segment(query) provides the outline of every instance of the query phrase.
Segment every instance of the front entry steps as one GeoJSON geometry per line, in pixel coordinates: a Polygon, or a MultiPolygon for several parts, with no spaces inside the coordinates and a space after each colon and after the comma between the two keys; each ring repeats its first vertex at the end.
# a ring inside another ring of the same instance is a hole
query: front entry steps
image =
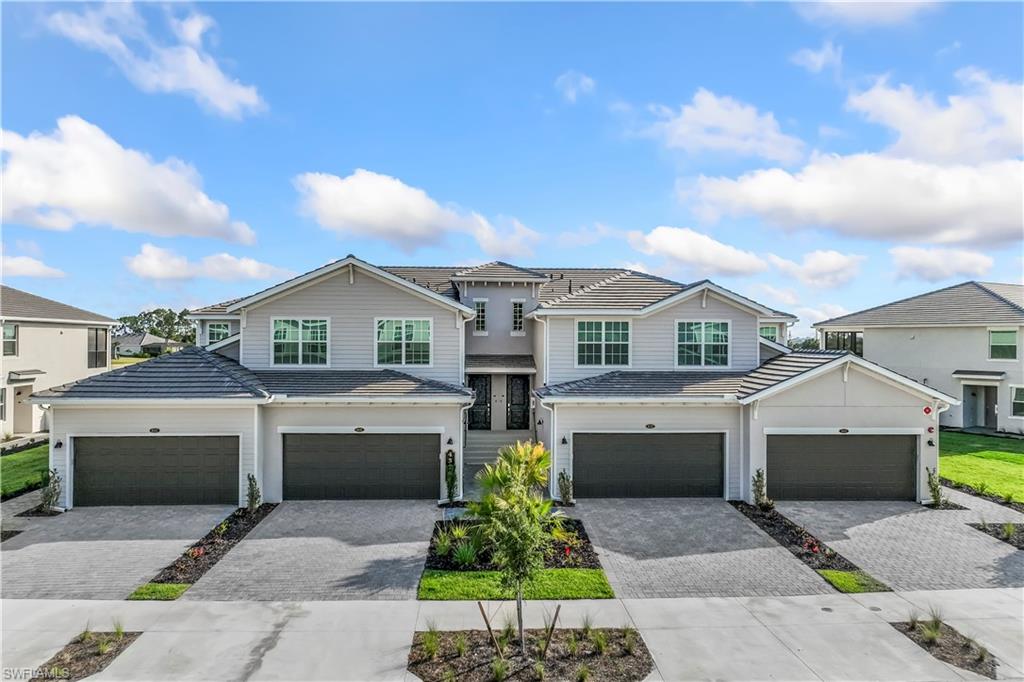
{"type": "Polygon", "coordinates": [[[476,482],[476,473],[486,464],[491,464],[496,460],[499,450],[503,447],[519,441],[527,441],[534,438],[533,432],[528,430],[502,431],[468,430],[465,445],[463,452],[463,482],[464,492],[463,499],[477,499],[479,495],[479,488],[476,482]]]}

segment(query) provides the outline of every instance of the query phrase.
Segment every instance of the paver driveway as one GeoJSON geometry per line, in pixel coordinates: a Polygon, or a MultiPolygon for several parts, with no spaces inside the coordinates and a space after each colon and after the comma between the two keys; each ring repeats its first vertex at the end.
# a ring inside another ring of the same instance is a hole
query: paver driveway
{"type": "Polygon", "coordinates": [[[1024,586],[1024,553],[967,525],[984,521],[995,524],[1010,521],[1018,524],[1024,522],[1024,516],[1008,508],[946,488],[949,499],[970,509],[963,510],[931,510],[912,502],[839,501],[777,502],[777,509],[872,575],[897,590],[927,590],[1024,586]]]}
{"type": "Polygon", "coordinates": [[[123,599],[173,561],[190,545],[207,533],[233,511],[233,507],[221,505],[198,506],[79,507],[58,516],[28,519],[27,530],[2,544],[0,548],[0,566],[3,598],[88,599],[123,599]]]}
{"type": "Polygon", "coordinates": [[[281,504],[183,596],[188,599],[227,600],[311,600],[415,599],[434,522],[441,517],[435,502],[396,500],[353,500],[349,501],[286,501],[281,504]]]}
{"type": "Polygon", "coordinates": [[[716,499],[596,499],[580,501],[569,515],[582,519],[617,597],[624,598],[715,596],[760,596],[829,593],[833,590],[818,576],[724,501],[716,499]]]}

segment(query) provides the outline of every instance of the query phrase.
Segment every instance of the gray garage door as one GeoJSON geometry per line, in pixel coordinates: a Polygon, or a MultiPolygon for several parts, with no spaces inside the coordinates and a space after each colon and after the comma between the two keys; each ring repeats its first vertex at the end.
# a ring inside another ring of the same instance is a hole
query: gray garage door
{"type": "Polygon", "coordinates": [[[723,493],[723,434],[709,433],[675,434],[619,433],[576,433],[573,437],[573,466],[574,492],[577,497],[721,497],[723,493]]]}
{"type": "Polygon", "coordinates": [[[910,435],[770,435],[767,441],[767,486],[770,497],[782,500],[858,500],[887,499],[916,500],[916,463],[917,437],[910,435]]]}
{"type": "Polygon", "coordinates": [[[74,466],[73,501],[76,506],[112,505],[237,504],[239,497],[239,438],[232,436],[154,436],[150,437],[79,437],[74,439],[74,466]]]}
{"type": "Polygon", "coordinates": [[[436,434],[285,434],[284,439],[284,499],[438,499],[440,476],[440,436],[436,434]]]}

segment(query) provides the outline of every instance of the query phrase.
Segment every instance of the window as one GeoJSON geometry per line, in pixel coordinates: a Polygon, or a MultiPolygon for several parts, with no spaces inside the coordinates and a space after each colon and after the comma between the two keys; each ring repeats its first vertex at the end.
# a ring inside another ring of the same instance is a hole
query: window
{"type": "Polygon", "coordinates": [[[839,350],[850,351],[859,356],[863,356],[863,333],[851,331],[849,332],[825,332],[825,350],[839,350]]]}
{"type": "Polygon", "coordinates": [[[1024,386],[1013,386],[1011,389],[1011,417],[1024,418],[1024,386]]]}
{"type": "Polygon", "coordinates": [[[729,366],[729,321],[677,321],[677,365],[687,367],[718,366],[729,366]]]}
{"type": "Polygon", "coordinates": [[[208,325],[208,337],[209,343],[214,343],[222,340],[230,336],[230,330],[228,322],[210,322],[208,325]]]}
{"type": "Polygon", "coordinates": [[[474,307],[476,313],[474,331],[477,332],[486,332],[487,328],[486,311],[487,300],[476,299],[474,303],[474,307]]]}
{"type": "Polygon", "coordinates": [[[524,332],[524,302],[520,301],[512,301],[512,332],[524,332]]]}
{"type": "Polygon", "coordinates": [[[105,368],[107,364],[108,328],[87,328],[88,339],[87,368],[105,368]]]}
{"type": "Polygon", "coordinates": [[[629,366],[629,321],[577,321],[577,365],[582,366],[629,366]]]}
{"type": "Polygon", "coordinates": [[[431,321],[422,319],[383,319],[376,322],[376,364],[381,365],[431,365],[431,321]]]}
{"type": "Polygon", "coordinates": [[[1017,333],[1013,330],[1005,331],[989,331],[989,359],[998,360],[1015,360],[1017,357],[1017,333]]]}
{"type": "Polygon", "coordinates": [[[7,388],[0,388],[0,421],[6,421],[6,400],[7,388]]]}
{"type": "Polygon", "coordinates": [[[777,326],[761,326],[759,329],[759,335],[764,338],[774,342],[778,340],[777,335],[777,326]]]}
{"type": "Polygon", "coordinates": [[[2,329],[3,333],[3,356],[18,356],[18,325],[14,324],[4,324],[2,329]]]}
{"type": "Polygon", "coordinates": [[[328,365],[328,321],[324,319],[274,319],[273,324],[273,365],[328,365]]]}

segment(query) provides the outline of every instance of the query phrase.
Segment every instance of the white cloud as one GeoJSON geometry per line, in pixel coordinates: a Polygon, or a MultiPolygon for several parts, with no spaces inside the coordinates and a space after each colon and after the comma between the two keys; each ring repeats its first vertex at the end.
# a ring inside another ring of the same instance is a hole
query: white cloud
{"type": "Polygon", "coordinates": [[[688,228],[659,226],[646,234],[639,231],[630,232],[628,236],[629,243],[638,251],[647,255],[660,255],[701,275],[715,275],[738,276],[748,275],[766,270],[768,266],[764,260],[752,252],[743,251],[688,228]]]}
{"type": "Polygon", "coordinates": [[[819,73],[828,68],[834,69],[838,72],[841,68],[842,62],[842,47],[834,45],[831,40],[826,40],[820,49],[816,50],[805,48],[798,51],[790,57],[791,62],[803,68],[812,73],[819,73]]]}
{"type": "Polygon", "coordinates": [[[579,247],[590,246],[600,242],[608,238],[625,236],[623,232],[608,226],[602,223],[596,223],[591,226],[585,226],[573,231],[565,231],[558,234],[556,241],[559,246],[568,247],[579,247]]]}
{"type": "Polygon", "coordinates": [[[568,70],[557,77],[554,83],[555,88],[561,93],[565,100],[571,103],[575,103],[580,95],[591,95],[595,91],[596,85],[596,81],[588,75],[575,70],[568,70]]]}
{"type": "Polygon", "coordinates": [[[843,130],[826,124],[821,124],[818,128],[818,135],[822,138],[831,138],[844,137],[845,133],[843,130]]]}
{"type": "Polygon", "coordinates": [[[42,255],[42,249],[35,241],[29,240],[19,240],[21,239],[15,241],[15,249],[24,254],[37,257],[42,255]]]}
{"type": "Polygon", "coordinates": [[[823,303],[812,307],[799,307],[794,311],[800,320],[795,324],[791,332],[791,337],[798,337],[815,336],[816,332],[811,328],[812,324],[825,320],[845,315],[851,312],[843,306],[836,304],[823,303]]]}
{"type": "Polygon", "coordinates": [[[1024,164],[1014,159],[975,165],[940,165],[868,154],[846,156],[815,155],[805,167],[793,173],[779,168],[756,170],[734,178],[700,176],[693,191],[696,202],[695,210],[706,219],[715,220],[724,215],[755,215],[780,226],[792,228],[824,228],[855,237],[883,240],[904,240],[935,243],[992,243],[1019,240],[1024,232],[1021,207],[1024,197],[1024,164]]]}
{"type": "Polygon", "coordinates": [[[767,284],[761,283],[756,286],[771,299],[785,305],[792,306],[799,303],[799,298],[795,290],[784,288],[778,288],[767,284]]]}
{"type": "Polygon", "coordinates": [[[325,173],[304,173],[295,177],[293,182],[300,195],[300,211],[311,217],[322,227],[340,234],[379,238],[410,254],[423,246],[439,246],[449,233],[460,232],[472,235],[487,254],[496,258],[529,256],[541,235],[513,218],[501,220],[508,225],[500,230],[480,214],[463,210],[455,206],[442,206],[421,189],[407,185],[397,178],[358,168],[345,178],[325,173]]]}
{"type": "Polygon", "coordinates": [[[192,166],[172,157],[158,164],[140,151],[124,148],[98,127],[76,116],[59,118],[57,130],[48,135],[36,132],[26,136],[4,130],[0,146],[6,157],[2,170],[3,221],[24,224],[45,229],[66,231],[78,224],[107,225],[120,230],[166,236],[181,235],[218,238],[241,243],[254,243],[256,235],[246,223],[231,220],[227,205],[210,199],[202,190],[200,176],[192,166]]]}
{"type": "Polygon", "coordinates": [[[137,88],[148,93],[176,93],[190,96],[206,109],[223,116],[236,119],[265,109],[265,104],[255,86],[245,85],[224,73],[214,57],[204,50],[203,36],[216,25],[211,17],[194,11],[181,20],[168,14],[170,28],[180,42],[168,45],[160,44],[148,30],[145,20],[133,4],[112,2],[80,11],[59,11],[47,17],[46,24],[49,29],[69,39],[82,47],[105,54],[137,88]]]}
{"type": "Polygon", "coordinates": [[[706,151],[735,153],[744,156],[754,156],[782,162],[792,162],[802,157],[803,141],[782,132],[772,112],[761,113],[753,106],[727,96],[720,96],[701,87],[695,94],[691,102],[682,106],[678,112],[666,106],[652,106],[652,111],[660,120],[649,127],[646,133],[662,140],[669,149],[681,149],[689,153],[706,151]]]}
{"type": "Polygon", "coordinates": [[[985,71],[972,68],[958,70],[956,76],[963,89],[963,93],[948,97],[946,103],[938,103],[931,93],[918,93],[910,85],[891,86],[885,78],[880,79],[869,90],[849,95],[847,107],[864,115],[868,120],[889,127],[899,135],[896,142],[886,150],[886,155],[947,163],[967,163],[1020,157],[1024,149],[1024,85],[991,78],[985,71]]]}
{"type": "Polygon", "coordinates": [[[833,0],[822,2],[798,2],[793,5],[797,12],[806,20],[827,25],[845,25],[853,27],[888,26],[906,23],[922,13],[932,8],[937,3],[921,0],[909,0],[874,2],[859,0],[833,0]]]}
{"type": "Polygon", "coordinates": [[[25,277],[48,278],[60,278],[65,276],[64,272],[56,268],[47,265],[40,260],[29,256],[9,256],[4,250],[0,248],[0,277],[25,277]]]}
{"type": "Polygon", "coordinates": [[[128,269],[141,278],[153,280],[187,280],[200,278],[224,281],[284,279],[294,275],[290,271],[245,257],[240,258],[227,253],[214,254],[193,262],[176,252],[147,243],[142,246],[139,253],[125,259],[128,269]]]}
{"type": "Polygon", "coordinates": [[[646,274],[653,274],[650,269],[645,263],[638,261],[631,261],[626,263],[622,266],[626,269],[646,274]]]}
{"type": "Polygon", "coordinates": [[[914,278],[934,282],[955,277],[981,277],[986,275],[993,266],[993,259],[981,253],[967,250],[934,248],[930,249],[901,246],[888,250],[892,257],[898,279],[907,279],[914,278]]]}
{"type": "Polygon", "coordinates": [[[864,255],[844,254],[834,250],[817,250],[803,255],[801,264],[772,254],[768,254],[768,260],[778,269],[785,274],[795,278],[807,286],[818,288],[835,288],[852,280],[859,273],[860,265],[865,259],[864,255]]]}

